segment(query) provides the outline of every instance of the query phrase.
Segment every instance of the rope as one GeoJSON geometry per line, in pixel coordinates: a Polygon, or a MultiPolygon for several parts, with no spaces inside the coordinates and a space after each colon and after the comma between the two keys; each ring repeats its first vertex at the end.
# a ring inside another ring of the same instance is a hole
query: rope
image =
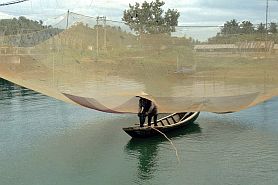
{"type": "Polygon", "coordinates": [[[166,135],[167,134],[165,134],[159,130],[153,127],[150,127],[153,129],[164,136],[170,143],[173,147],[175,151],[176,157],[178,161],[178,163],[180,163],[180,159],[178,154],[178,150],[177,149],[173,143],[166,135]]]}
{"type": "Polygon", "coordinates": [[[18,0],[16,1],[12,1],[4,3],[1,3],[0,6],[6,6],[14,4],[23,3],[21,2],[30,1],[28,0],[18,0]]]}

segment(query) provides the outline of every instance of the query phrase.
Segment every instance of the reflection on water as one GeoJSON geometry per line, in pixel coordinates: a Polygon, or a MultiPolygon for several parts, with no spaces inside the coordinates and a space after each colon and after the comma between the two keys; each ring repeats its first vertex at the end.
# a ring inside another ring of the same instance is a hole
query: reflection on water
{"type": "MultiPolygon", "coordinates": [[[[139,179],[144,180],[149,180],[153,178],[155,171],[157,171],[159,167],[158,162],[159,161],[158,156],[158,151],[159,145],[163,145],[170,141],[163,137],[165,136],[157,136],[147,139],[137,139],[133,138],[126,144],[125,148],[125,152],[132,158],[139,161],[138,162],[137,173],[139,179]]],[[[167,133],[167,137],[171,139],[173,139],[181,137],[185,135],[187,135],[195,133],[200,133],[201,129],[198,124],[192,123],[194,124],[189,125],[185,128],[167,133]]]]}
{"type": "Polygon", "coordinates": [[[1,100],[6,99],[10,99],[17,96],[25,96],[35,94],[39,94],[34,91],[30,91],[30,90],[20,86],[15,85],[7,81],[0,78],[0,89],[1,93],[0,94],[0,98],[1,100]]]}
{"type": "Polygon", "coordinates": [[[125,147],[126,152],[133,157],[138,159],[138,168],[137,166],[138,172],[138,178],[142,180],[148,180],[152,178],[154,174],[155,170],[157,170],[157,162],[158,144],[162,141],[154,140],[142,140],[138,141],[138,140],[131,139],[125,147]]]}

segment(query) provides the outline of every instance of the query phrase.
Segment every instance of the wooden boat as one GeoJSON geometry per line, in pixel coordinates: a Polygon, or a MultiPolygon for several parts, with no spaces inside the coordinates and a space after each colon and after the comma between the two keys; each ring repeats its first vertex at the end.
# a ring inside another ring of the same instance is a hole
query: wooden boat
{"type": "Polygon", "coordinates": [[[158,120],[157,121],[157,126],[154,127],[153,122],[151,127],[147,126],[147,124],[144,125],[144,127],[140,127],[138,123],[135,126],[123,128],[124,131],[129,135],[134,138],[144,138],[152,136],[157,135],[160,133],[156,130],[158,130],[164,133],[187,125],[194,122],[197,118],[198,117],[200,112],[183,112],[179,113],[174,113],[158,120]]]}

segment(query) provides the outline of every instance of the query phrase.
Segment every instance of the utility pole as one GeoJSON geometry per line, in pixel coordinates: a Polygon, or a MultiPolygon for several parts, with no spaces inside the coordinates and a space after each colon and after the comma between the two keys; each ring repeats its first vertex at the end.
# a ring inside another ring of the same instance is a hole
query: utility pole
{"type": "Polygon", "coordinates": [[[102,21],[102,23],[104,31],[104,40],[103,49],[106,50],[107,46],[107,37],[106,22],[106,18],[105,16],[99,17],[101,16],[97,16],[97,20],[96,18],[97,24],[97,33],[96,37],[97,45],[97,57],[99,54],[99,21],[102,21]]]}
{"type": "Polygon", "coordinates": [[[266,54],[268,49],[267,45],[268,35],[268,16],[269,4],[269,0],[266,0],[266,5],[265,20],[266,18],[265,23],[265,30],[266,28],[265,33],[265,56],[266,54]]]}
{"type": "Polygon", "coordinates": [[[97,44],[96,42],[97,46],[97,58],[99,54],[99,45],[98,41],[99,43],[98,38],[98,34],[99,20],[99,16],[97,16],[97,31],[96,38],[97,44]]]}
{"type": "MultiPolygon", "coordinates": [[[[269,8],[269,1],[278,1],[278,0],[266,0],[266,10],[265,15],[266,13],[265,18],[266,18],[265,22],[266,26],[265,25],[266,31],[266,42],[268,39],[268,22],[269,8]]],[[[268,44],[266,43],[265,43],[266,45],[268,44]]],[[[266,49],[267,51],[267,48],[266,49]]]]}
{"type": "Polygon", "coordinates": [[[266,29],[266,40],[268,36],[268,18],[269,4],[269,0],[266,0],[266,17],[265,15],[266,19],[265,23],[266,21],[266,27],[265,25],[266,29]]]}

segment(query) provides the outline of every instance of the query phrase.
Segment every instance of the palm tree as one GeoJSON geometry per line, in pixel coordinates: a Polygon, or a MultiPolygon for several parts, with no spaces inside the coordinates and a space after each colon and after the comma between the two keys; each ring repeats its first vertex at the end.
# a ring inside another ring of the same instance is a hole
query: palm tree
{"type": "Polygon", "coordinates": [[[225,35],[230,34],[236,34],[240,33],[240,30],[239,23],[234,19],[230,21],[228,21],[223,25],[225,26],[221,29],[221,33],[225,35]]]}
{"type": "Polygon", "coordinates": [[[261,23],[257,26],[257,32],[260,33],[265,33],[266,31],[266,29],[265,24],[261,23]]]}
{"type": "Polygon", "coordinates": [[[243,21],[241,24],[241,32],[245,34],[255,33],[254,32],[254,28],[253,24],[249,21],[243,21]]]}

